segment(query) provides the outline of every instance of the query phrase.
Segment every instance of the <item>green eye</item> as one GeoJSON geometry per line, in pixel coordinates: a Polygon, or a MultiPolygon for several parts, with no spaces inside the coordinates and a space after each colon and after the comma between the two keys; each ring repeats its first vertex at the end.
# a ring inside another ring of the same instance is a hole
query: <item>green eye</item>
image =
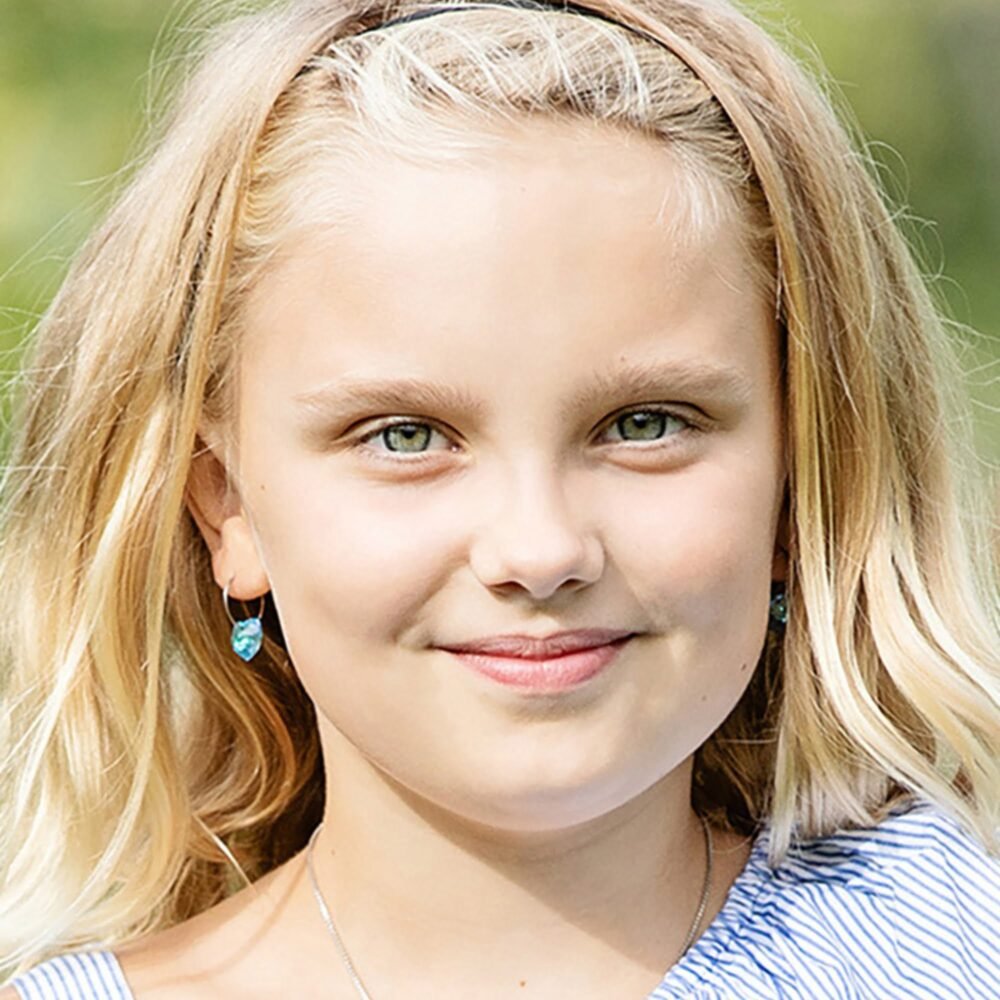
{"type": "Polygon", "coordinates": [[[621,416],[614,422],[614,426],[624,441],[654,441],[683,430],[687,425],[684,420],[668,412],[655,410],[636,410],[621,416]]]}
{"type": "Polygon", "coordinates": [[[383,429],[380,433],[381,438],[389,451],[407,453],[421,453],[429,442],[432,433],[429,425],[417,423],[400,423],[383,429]]]}

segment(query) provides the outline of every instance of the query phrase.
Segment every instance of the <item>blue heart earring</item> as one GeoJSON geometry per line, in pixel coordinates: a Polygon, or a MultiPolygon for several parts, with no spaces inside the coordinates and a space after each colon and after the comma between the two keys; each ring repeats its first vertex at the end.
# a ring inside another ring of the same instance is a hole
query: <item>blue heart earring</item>
{"type": "Polygon", "coordinates": [[[231,648],[244,662],[249,662],[260,651],[263,640],[263,630],[261,618],[264,610],[264,595],[260,599],[260,605],[256,616],[249,617],[241,621],[235,620],[230,611],[228,590],[231,579],[223,589],[223,600],[227,616],[233,626],[230,639],[231,648]]]}
{"type": "Polygon", "coordinates": [[[770,618],[769,626],[776,632],[782,631],[787,624],[789,616],[785,584],[781,581],[772,582],[769,614],[770,618]]]}

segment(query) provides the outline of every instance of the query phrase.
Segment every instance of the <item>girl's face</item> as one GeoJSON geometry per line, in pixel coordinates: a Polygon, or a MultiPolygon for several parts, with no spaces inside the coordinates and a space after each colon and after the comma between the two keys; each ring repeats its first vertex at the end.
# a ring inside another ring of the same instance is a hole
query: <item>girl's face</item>
{"type": "Polygon", "coordinates": [[[607,814],[678,768],[727,716],[748,682],[764,642],[784,480],[778,350],[771,305],[756,291],[736,220],[702,221],[680,168],[658,143],[603,127],[536,122],[519,130],[476,165],[430,167],[375,157],[362,177],[328,167],[330,185],[350,184],[354,215],[291,244],[250,301],[245,341],[241,344],[238,488],[243,505],[224,530],[216,561],[221,576],[266,574],[294,664],[318,708],[327,756],[357,754],[410,792],[470,820],[512,830],[556,829],[607,814]],[[556,692],[512,686],[482,675],[445,647],[512,633],[541,637],[577,629],[610,629],[635,634],[597,675],[556,692]],[[254,537],[254,547],[226,540],[254,537]]]}

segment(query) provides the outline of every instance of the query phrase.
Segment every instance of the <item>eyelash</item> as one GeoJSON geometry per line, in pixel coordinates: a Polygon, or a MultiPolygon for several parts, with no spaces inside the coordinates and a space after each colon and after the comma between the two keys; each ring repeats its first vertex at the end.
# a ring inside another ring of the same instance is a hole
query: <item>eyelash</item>
{"type": "MultiPolygon", "coordinates": [[[[639,449],[643,451],[654,451],[675,446],[674,442],[676,438],[700,432],[702,428],[688,418],[667,407],[652,405],[648,405],[619,412],[605,424],[605,428],[615,428],[621,420],[636,414],[655,414],[680,423],[681,427],[672,433],[664,432],[663,438],[653,439],[652,445],[639,449]]],[[[406,418],[383,422],[355,440],[355,446],[363,450],[367,448],[369,442],[394,427],[404,426],[415,427],[427,427],[446,437],[448,436],[430,421],[406,418]]],[[[376,460],[397,463],[417,464],[432,459],[434,452],[395,452],[387,450],[375,453],[376,460]]],[[[615,443],[630,443],[624,441],[615,443]]]]}

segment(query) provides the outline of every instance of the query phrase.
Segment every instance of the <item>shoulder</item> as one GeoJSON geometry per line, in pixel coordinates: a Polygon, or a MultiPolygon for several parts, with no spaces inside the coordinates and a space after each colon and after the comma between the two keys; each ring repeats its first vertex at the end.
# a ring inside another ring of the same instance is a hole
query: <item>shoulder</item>
{"type": "MultiPolygon", "coordinates": [[[[270,946],[271,937],[287,923],[273,918],[287,909],[290,896],[299,884],[301,864],[291,861],[265,875],[252,885],[200,914],[178,924],[116,945],[114,951],[94,950],[67,953],[40,963],[12,980],[7,989],[0,989],[0,1000],[133,1000],[137,997],[192,1000],[217,1000],[221,997],[260,995],[283,996],[287,978],[287,941],[270,946]],[[234,986],[231,966],[239,955],[249,956],[246,967],[238,966],[242,977],[234,986]],[[281,987],[261,992],[261,983],[280,978],[281,987]]],[[[301,928],[293,926],[289,932],[293,941],[301,928]]]]}
{"type": "MultiPolygon", "coordinates": [[[[776,868],[767,864],[768,835],[762,834],[718,918],[663,984],[705,989],[698,997],[728,996],[724,991],[740,985],[742,997],[817,996],[832,998],[980,998],[995,995],[995,971],[1000,965],[1000,862],[938,808],[924,803],[897,808],[875,827],[843,831],[795,845],[776,868]],[[723,992],[709,991],[716,984],[723,992]]],[[[689,996],[664,990],[657,997],[689,996]]]]}
{"type": "Polygon", "coordinates": [[[830,906],[816,905],[832,921],[834,900],[841,902],[840,919],[832,922],[845,935],[868,936],[878,928],[892,936],[898,948],[916,961],[929,958],[963,957],[973,964],[989,950],[994,963],[1000,959],[1000,917],[996,903],[1000,895],[1000,863],[946,814],[930,804],[919,804],[893,814],[873,829],[847,831],[809,843],[792,852],[778,872],[790,885],[818,900],[830,899],[830,906]]]}
{"type": "Polygon", "coordinates": [[[43,962],[13,980],[9,989],[0,993],[0,1000],[133,1000],[116,957],[108,950],[65,954],[43,962]]]}
{"type": "Polygon", "coordinates": [[[948,895],[962,888],[974,891],[977,882],[995,880],[1000,870],[1000,861],[986,852],[981,844],[962,829],[958,823],[938,808],[928,803],[917,803],[896,809],[875,827],[842,831],[793,846],[784,861],[773,871],[777,878],[791,884],[846,886],[877,894],[881,891],[912,892],[919,896],[929,895],[933,890],[931,883],[948,895]]]}

